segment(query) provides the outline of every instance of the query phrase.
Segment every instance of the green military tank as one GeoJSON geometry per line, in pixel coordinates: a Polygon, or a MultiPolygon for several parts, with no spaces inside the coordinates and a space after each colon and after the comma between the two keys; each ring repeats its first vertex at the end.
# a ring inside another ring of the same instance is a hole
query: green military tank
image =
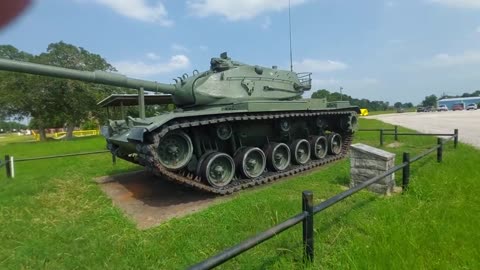
{"type": "Polygon", "coordinates": [[[353,135],[357,128],[357,116],[360,110],[346,102],[329,103],[324,99],[302,99],[302,94],[311,88],[311,74],[295,72],[240,63],[229,58],[225,52],[218,58],[212,58],[210,69],[204,72],[194,71],[192,75],[185,74],[175,79],[173,85],[130,78],[119,74],[101,71],[87,72],[37,64],[0,59],[0,70],[19,72],[139,89],[140,118],[127,117],[122,120],[109,120],[108,125],[102,127],[102,133],[106,138],[108,149],[116,156],[125,160],[142,165],[155,174],[180,184],[204,191],[220,194],[228,194],[247,188],[260,185],[315,168],[342,158],[347,154],[353,135]],[[144,91],[152,91],[171,95],[176,110],[146,119],[144,111],[144,91]]]}

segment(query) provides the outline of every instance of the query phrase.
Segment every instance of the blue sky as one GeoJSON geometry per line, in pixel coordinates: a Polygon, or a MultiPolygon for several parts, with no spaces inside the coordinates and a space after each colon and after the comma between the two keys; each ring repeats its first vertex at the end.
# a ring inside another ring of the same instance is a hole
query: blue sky
{"type": "MultiPolygon", "coordinates": [[[[459,94],[480,89],[480,0],[299,0],[291,0],[294,70],[313,72],[314,89],[324,88],[336,91],[342,86],[344,92],[354,97],[376,100],[411,102],[418,103],[428,94],[459,94]]],[[[231,57],[242,62],[267,66],[276,65],[285,68],[289,68],[288,23],[288,0],[251,0],[247,1],[217,0],[166,0],[160,1],[134,0],[38,0],[21,17],[0,32],[0,44],[11,44],[22,50],[33,53],[43,52],[49,43],[62,40],[102,55],[122,73],[133,76],[167,82],[185,72],[208,69],[210,58],[227,50],[231,57]]]]}

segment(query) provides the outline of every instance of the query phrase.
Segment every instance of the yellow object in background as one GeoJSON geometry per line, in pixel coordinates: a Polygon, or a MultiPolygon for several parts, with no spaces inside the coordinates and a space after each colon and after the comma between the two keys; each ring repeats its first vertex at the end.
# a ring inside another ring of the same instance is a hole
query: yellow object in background
{"type": "MultiPolygon", "coordinates": [[[[73,131],[73,137],[78,137],[93,136],[100,135],[100,131],[98,130],[77,130],[73,131]]],[[[66,137],[66,132],[55,132],[51,137],[51,138],[56,139],[62,139],[66,137]]],[[[32,134],[34,137],[36,141],[40,141],[40,134],[36,133],[32,130],[32,134]]]]}
{"type": "MultiPolygon", "coordinates": [[[[100,135],[100,131],[98,130],[77,130],[73,131],[73,137],[78,137],[93,136],[100,135]]],[[[66,136],[66,132],[55,132],[53,138],[56,139],[62,139],[66,136]]]]}
{"type": "Polygon", "coordinates": [[[34,131],[32,129],[31,133],[34,138],[36,141],[40,141],[40,134],[38,134],[34,131]]]}
{"type": "Polygon", "coordinates": [[[369,112],[368,113],[368,109],[360,109],[360,115],[363,116],[368,116],[369,112]]]}

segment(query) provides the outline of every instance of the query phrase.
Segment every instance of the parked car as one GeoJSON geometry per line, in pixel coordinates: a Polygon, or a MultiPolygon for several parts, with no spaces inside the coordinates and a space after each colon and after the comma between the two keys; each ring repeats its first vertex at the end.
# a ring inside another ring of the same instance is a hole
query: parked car
{"type": "Polygon", "coordinates": [[[444,104],[440,105],[437,107],[437,111],[441,111],[439,112],[444,111],[448,111],[448,107],[444,104]]]}
{"type": "Polygon", "coordinates": [[[425,108],[425,112],[435,112],[436,110],[434,106],[429,106],[425,108]]]}
{"type": "Polygon", "coordinates": [[[423,107],[417,107],[417,110],[415,111],[420,112],[425,112],[425,108],[423,107]]]}
{"type": "Polygon", "coordinates": [[[464,110],[464,104],[462,103],[456,103],[458,104],[454,104],[452,107],[452,110],[455,111],[464,110]]]}
{"type": "Polygon", "coordinates": [[[477,104],[473,103],[469,104],[468,104],[466,108],[466,110],[477,110],[477,104]]]}

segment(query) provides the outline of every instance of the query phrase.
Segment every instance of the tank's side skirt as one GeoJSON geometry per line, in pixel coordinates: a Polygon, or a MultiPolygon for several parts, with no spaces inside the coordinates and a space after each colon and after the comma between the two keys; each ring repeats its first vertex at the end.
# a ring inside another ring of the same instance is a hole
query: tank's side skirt
{"type": "Polygon", "coordinates": [[[227,186],[220,188],[216,188],[208,185],[201,181],[200,177],[186,171],[173,172],[166,169],[154,158],[156,149],[155,146],[159,144],[162,137],[171,131],[183,128],[202,126],[226,122],[278,119],[296,117],[304,117],[340,115],[346,115],[356,113],[353,111],[330,111],[328,112],[304,112],[252,114],[217,116],[212,116],[174,122],[166,126],[153,136],[154,143],[150,145],[138,144],[137,149],[139,152],[139,163],[144,165],[151,172],[168,180],[201,190],[203,191],[225,195],[256,185],[260,185],[286,177],[294,175],[303,171],[309,170],[326,164],[344,158],[348,152],[351,142],[353,138],[353,134],[347,133],[341,133],[344,142],[342,148],[341,154],[337,155],[329,155],[322,159],[318,160],[312,160],[308,163],[304,165],[291,165],[287,170],[279,172],[269,172],[264,174],[260,177],[252,179],[237,179],[227,186]]]}

